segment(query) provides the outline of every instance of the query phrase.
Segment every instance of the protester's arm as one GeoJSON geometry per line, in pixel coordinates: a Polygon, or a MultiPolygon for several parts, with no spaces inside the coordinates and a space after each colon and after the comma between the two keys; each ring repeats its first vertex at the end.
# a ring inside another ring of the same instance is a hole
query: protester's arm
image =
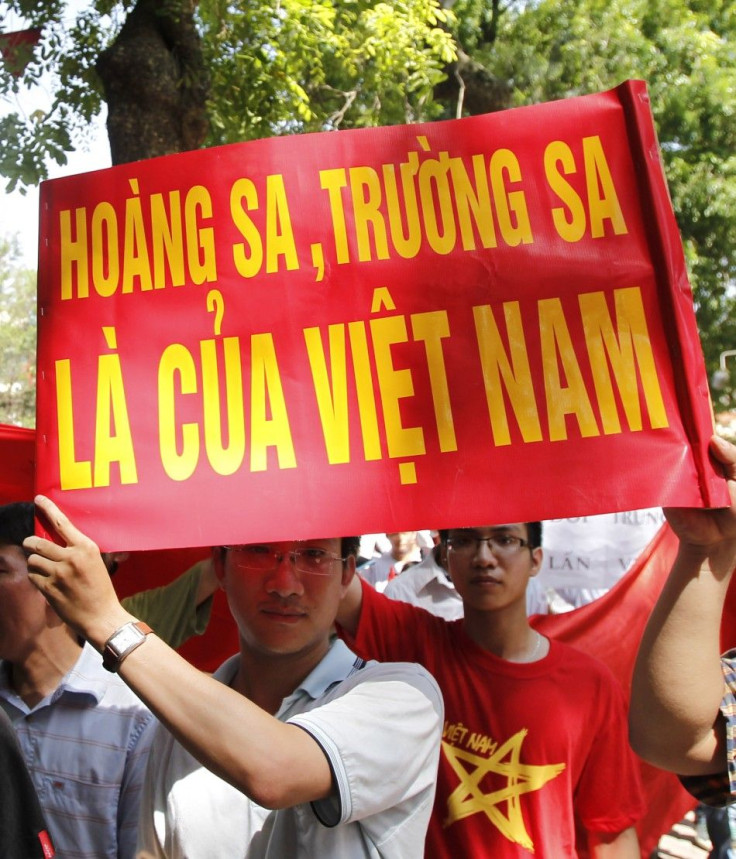
{"type": "Polygon", "coordinates": [[[591,859],[640,859],[641,855],[638,838],[635,828],[631,827],[618,833],[588,833],[588,843],[591,859]]]}
{"type": "MultiPolygon", "coordinates": [[[[322,749],[312,737],[298,727],[281,722],[238,693],[194,668],[152,633],[143,645],[128,654],[118,673],[173,734],[204,765],[266,808],[283,808],[328,797],[332,788],[332,773],[322,749]]],[[[50,500],[38,496],[37,506],[50,528],[60,536],[63,546],[35,536],[25,540],[30,578],[64,620],[101,652],[107,639],[124,624],[135,619],[120,605],[96,544],[79,532],[50,500]]]]}
{"type": "Polygon", "coordinates": [[[219,584],[211,557],[198,562],[175,579],[165,585],[139,592],[121,600],[121,604],[128,612],[155,629],[158,635],[172,648],[177,648],[194,635],[202,634],[206,630],[212,610],[212,597],[219,584]]]}
{"type": "MultiPolygon", "coordinates": [[[[722,611],[732,571],[736,562],[736,499],[731,507],[709,510],[682,508],[664,510],[667,520],[680,541],[675,562],[646,627],[634,669],[629,720],[631,744],[638,754],[655,765],[685,775],[697,775],[724,771],[726,767],[725,744],[725,724],[719,710],[724,691],[724,683],[720,663],[720,628],[722,611]]],[[[736,447],[715,437],[710,449],[728,477],[732,500],[736,498],[736,447]]]]}

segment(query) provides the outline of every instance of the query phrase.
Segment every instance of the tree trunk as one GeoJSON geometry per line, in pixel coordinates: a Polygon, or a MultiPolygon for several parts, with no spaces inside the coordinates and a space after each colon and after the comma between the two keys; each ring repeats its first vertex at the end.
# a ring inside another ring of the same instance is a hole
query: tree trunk
{"type": "Polygon", "coordinates": [[[446,68],[447,79],[435,87],[434,95],[440,101],[451,105],[451,112],[459,118],[463,114],[475,115],[495,112],[511,107],[511,87],[507,81],[494,77],[480,64],[460,49],[457,61],[446,68]]]}
{"type": "Polygon", "coordinates": [[[194,0],[138,0],[114,43],[99,56],[97,70],[103,83],[108,110],[107,126],[113,165],[199,148],[205,140],[208,125],[206,107],[209,83],[202,55],[200,39],[194,24],[194,0]]]}

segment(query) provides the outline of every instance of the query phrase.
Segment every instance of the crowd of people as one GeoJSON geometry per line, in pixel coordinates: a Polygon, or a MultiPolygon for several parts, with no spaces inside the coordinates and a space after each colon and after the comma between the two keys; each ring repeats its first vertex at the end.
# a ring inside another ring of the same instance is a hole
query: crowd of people
{"type": "Polygon", "coordinates": [[[119,559],[104,555],[45,497],[0,508],[0,687],[2,784],[0,855],[11,859],[41,856],[218,859],[234,857],[506,857],[640,859],[637,825],[645,812],[637,756],[678,774],[688,790],[709,807],[728,804],[736,790],[736,651],[721,658],[718,632],[728,584],[736,561],[736,448],[714,437],[711,447],[732,488],[733,507],[716,510],[671,509],[664,512],[679,541],[678,555],[640,644],[629,707],[614,675],[598,660],[539,632],[530,623],[529,591],[543,563],[543,522],[519,522],[442,530],[222,546],[166,587],[120,602],[111,573],[119,559]],[[173,648],[206,627],[214,589],[222,587],[238,631],[239,649],[212,677],[189,665],[173,648]],[[34,515],[41,518],[54,540],[34,535],[34,515]]]}

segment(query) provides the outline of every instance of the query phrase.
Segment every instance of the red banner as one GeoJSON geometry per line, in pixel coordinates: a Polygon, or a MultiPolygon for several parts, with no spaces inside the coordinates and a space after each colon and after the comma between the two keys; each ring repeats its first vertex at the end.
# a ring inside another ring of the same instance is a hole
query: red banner
{"type": "Polygon", "coordinates": [[[704,368],[680,242],[664,179],[644,83],[631,81],[609,92],[456,121],[264,140],[171,156],[44,183],[41,196],[37,485],[106,549],[145,549],[552,518],[656,506],[719,506],[728,503],[725,485],[706,457],[712,422],[704,368]]]}
{"type": "Polygon", "coordinates": [[[0,505],[20,501],[31,501],[33,497],[35,464],[35,430],[6,424],[0,424],[0,505]]]}

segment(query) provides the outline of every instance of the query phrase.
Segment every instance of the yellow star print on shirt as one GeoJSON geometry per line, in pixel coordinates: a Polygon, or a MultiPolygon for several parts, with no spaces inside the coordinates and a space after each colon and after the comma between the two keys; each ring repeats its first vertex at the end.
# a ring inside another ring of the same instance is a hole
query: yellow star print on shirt
{"type": "Polygon", "coordinates": [[[506,838],[530,850],[535,848],[525,826],[521,808],[520,799],[523,794],[538,790],[546,783],[559,775],[565,768],[565,763],[545,765],[530,765],[521,762],[521,748],[528,731],[523,729],[501,746],[494,748],[489,756],[485,757],[459,749],[443,741],[442,746],[444,754],[460,780],[459,784],[449,797],[447,806],[448,814],[442,825],[446,827],[459,820],[477,813],[484,813],[506,838]],[[480,785],[486,774],[494,774],[506,778],[506,785],[501,789],[484,793],[480,785]]]}

